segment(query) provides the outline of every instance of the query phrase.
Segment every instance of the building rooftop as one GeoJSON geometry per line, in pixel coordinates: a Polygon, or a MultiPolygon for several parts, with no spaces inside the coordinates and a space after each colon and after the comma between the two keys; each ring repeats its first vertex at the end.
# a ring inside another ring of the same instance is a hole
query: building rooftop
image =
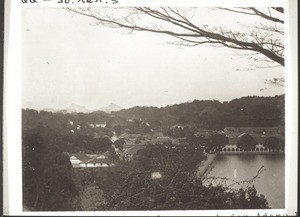
{"type": "Polygon", "coordinates": [[[81,161],[87,161],[91,159],[91,158],[86,155],[83,151],[81,151],[73,155],[74,156],[81,161]]]}
{"type": "Polygon", "coordinates": [[[112,160],[107,158],[103,159],[104,158],[100,159],[95,158],[93,159],[92,159],[84,163],[95,163],[93,164],[99,163],[104,164],[102,163],[111,164],[112,162],[112,160]]]}
{"type": "MultiPolygon", "coordinates": [[[[270,136],[266,136],[254,135],[248,134],[251,135],[258,144],[264,144],[265,140],[270,136]]],[[[240,137],[246,133],[241,134],[240,136],[236,137],[231,137],[227,138],[229,139],[229,144],[236,144],[240,137]]],[[[278,136],[276,137],[283,138],[282,136],[278,136]]]]}
{"type": "Polygon", "coordinates": [[[137,151],[142,149],[146,147],[146,145],[136,145],[132,147],[125,151],[124,154],[135,154],[137,151]]]}

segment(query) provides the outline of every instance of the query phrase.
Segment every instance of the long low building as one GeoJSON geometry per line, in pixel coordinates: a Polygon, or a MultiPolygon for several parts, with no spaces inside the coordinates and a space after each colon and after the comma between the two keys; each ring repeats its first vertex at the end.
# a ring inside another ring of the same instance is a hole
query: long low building
{"type": "Polygon", "coordinates": [[[96,159],[92,159],[86,162],[83,162],[79,163],[79,166],[82,167],[112,167],[116,165],[110,160],[109,159],[95,158],[96,159]]]}
{"type": "MultiPolygon", "coordinates": [[[[278,149],[270,149],[261,144],[257,144],[254,148],[251,149],[247,152],[260,152],[264,153],[273,152],[284,152],[284,150],[282,149],[276,150],[278,149]]],[[[236,144],[230,144],[228,145],[227,145],[223,148],[222,148],[220,152],[222,153],[226,153],[231,152],[231,153],[242,152],[246,152],[244,151],[239,148],[238,148],[236,144]]]]}
{"type": "Polygon", "coordinates": [[[251,149],[247,151],[241,149],[235,144],[226,144],[222,149],[218,150],[213,149],[209,151],[209,153],[213,153],[217,152],[222,153],[274,153],[272,152],[280,153],[284,152],[284,149],[271,149],[266,147],[262,144],[258,144],[254,147],[251,149]]]}
{"type": "Polygon", "coordinates": [[[115,166],[115,165],[111,157],[111,153],[109,152],[108,151],[98,155],[93,154],[92,156],[81,151],[75,154],[70,157],[70,161],[72,165],[74,168],[83,167],[110,167],[115,166]]]}

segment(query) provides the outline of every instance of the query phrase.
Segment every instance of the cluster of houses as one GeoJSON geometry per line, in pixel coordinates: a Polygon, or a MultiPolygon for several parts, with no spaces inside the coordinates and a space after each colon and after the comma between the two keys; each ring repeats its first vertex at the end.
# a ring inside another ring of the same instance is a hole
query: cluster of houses
{"type": "MultiPolygon", "coordinates": [[[[112,157],[112,153],[109,151],[105,152],[102,154],[96,155],[98,154],[87,154],[82,151],[79,152],[73,155],[71,155],[70,160],[71,163],[74,168],[83,168],[104,167],[112,167],[116,166],[115,161],[116,159],[112,157]]],[[[136,145],[132,147],[121,153],[117,153],[116,157],[120,160],[129,161],[133,160],[134,153],[135,154],[136,154],[138,150],[145,148],[145,145],[136,145]]]]}
{"type": "MultiPolygon", "coordinates": [[[[156,138],[144,139],[137,144],[131,143],[125,150],[121,151],[115,148],[116,155],[112,157],[112,153],[108,151],[101,154],[87,154],[83,152],[79,152],[71,156],[70,160],[74,168],[75,167],[111,167],[115,166],[115,161],[116,157],[120,160],[131,161],[136,153],[141,149],[145,148],[147,144],[158,144],[162,145],[167,148],[182,148],[184,149],[189,148],[189,144],[186,138],[180,138],[172,139],[166,136],[157,136],[156,138]]],[[[224,133],[229,139],[229,143],[220,150],[218,152],[222,154],[231,153],[241,153],[246,152],[237,147],[237,142],[239,138],[243,135],[248,133],[251,134],[257,143],[258,144],[246,153],[263,153],[280,152],[284,152],[284,150],[270,149],[264,146],[265,139],[269,136],[279,136],[283,133],[282,129],[278,128],[262,128],[238,128],[228,127],[219,133],[224,133]]],[[[213,153],[218,150],[213,149],[208,151],[213,153]]],[[[113,141],[117,139],[114,137],[113,141]]],[[[133,140],[129,139],[128,141],[133,140]]]]}
{"type": "MultiPolygon", "coordinates": [[[[74,130],[79,130],[81,129],[81,125],[77,124],[76,124],[72,121],[69,120],[69,125],[73,128],[69,130],[70,133],[74,133],[76,131],[74,130]]],[[[105,128],[107,124],[106,125],[106,121],[103,123],[90,123],[88,126],[91,128],[98,128],[102,129],[100,128],[104,129],[105,128]]]]}
{"type": "Polygon", "coordinates": [[[91,123],[90,122],[89,127],[94,128],[105,128],[107,124],[106,125],[106,121],[103,123],[91,123]]]}

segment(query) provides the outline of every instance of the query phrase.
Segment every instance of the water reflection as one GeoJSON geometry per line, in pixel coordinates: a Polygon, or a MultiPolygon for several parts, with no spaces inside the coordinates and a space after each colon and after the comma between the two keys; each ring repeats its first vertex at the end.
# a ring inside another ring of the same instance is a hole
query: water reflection
{"type": "Polygon", "coordinates": [[[271,208],[284,208],[285,195],[284,176],[285,173],[284,160],[285,159],[283,154],[261,155],[246,155],[219,155],[215,160],[213,164],[214,167],[207,176],[226,177],[237,181],[248,180],[252,179],[257,173],[260,168],[264,165],[264,170],[255,181],[254,184],[258,192],[259,193],[264,195],[268,201],[271,208]]]}

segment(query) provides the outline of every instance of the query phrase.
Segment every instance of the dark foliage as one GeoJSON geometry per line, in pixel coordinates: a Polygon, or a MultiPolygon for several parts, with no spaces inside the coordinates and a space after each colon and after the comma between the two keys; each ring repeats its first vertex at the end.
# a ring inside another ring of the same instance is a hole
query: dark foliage
{"type": "Polygon", "coordinates": [[[247,134],[243,134],[238,140],[237,143],[237,147],[241,149],[241,150],[250,151],[252,149],[254,149],[257,144],[257,142],[255,140],[251,135],[247,134]]]}
{"type": "MultiPolygon", "coordinates": [[[[72,178],[73,168],[70,162],[69,153],[75,153],[83,150],[89,153],[99,153],[112,149],[112,141],[107,137],[102,137],[98,138],[89,134],[87,130],[81,129],[87,133],[85,136],[82,132],[76,133],[76,119],[71,119],[81,114],[68,114],[45,112],[38,112],[34,110],[23,110],[22,154],[23,182],[23,206],[33,210],[43,210],[54,211],[73,210],[74,200],[77,196],[79,192],[72,178]],[[70,125],[69,120],[73,120],[73,125],[70,125]],[[69,133],[71,129],[75,133],[69,133]]],[[[81,119],[81,126],[85,126],[83,124],[86,120],[81,119]]],[[[104,132],[108,129],[103,129],[104,132]]]]}
{"type": "Polygon", "coordinates": [[[72,199],[77,193],[72,177],[72,166],[67,155],[63,153],[50,141],[46,141],[47,137],[43,136],[46,130],[44,127],[38,127],[24,134],[23,135],[23,191],[23,201],[24,206],[29,207],[33,210],[71,210],[72,199]]]}
{"type": "Polygon", "coordinates": [[[285,147],[285,141],[279,137],[273,136],[266,138],[265,143],[264,141],[264,145],[268,148],[272,150],[277,150],[284,149],[285,147]]]}
{"type": "Polygon", "coordinates": [[[229,141],[228,137],[224,134],[220,134],[214,133],[216,134],[213,134],[209,136],[209,140],[211,145],[211,148],[218,150],[220,150],[226,145],[230,142],[229,141]]]}

